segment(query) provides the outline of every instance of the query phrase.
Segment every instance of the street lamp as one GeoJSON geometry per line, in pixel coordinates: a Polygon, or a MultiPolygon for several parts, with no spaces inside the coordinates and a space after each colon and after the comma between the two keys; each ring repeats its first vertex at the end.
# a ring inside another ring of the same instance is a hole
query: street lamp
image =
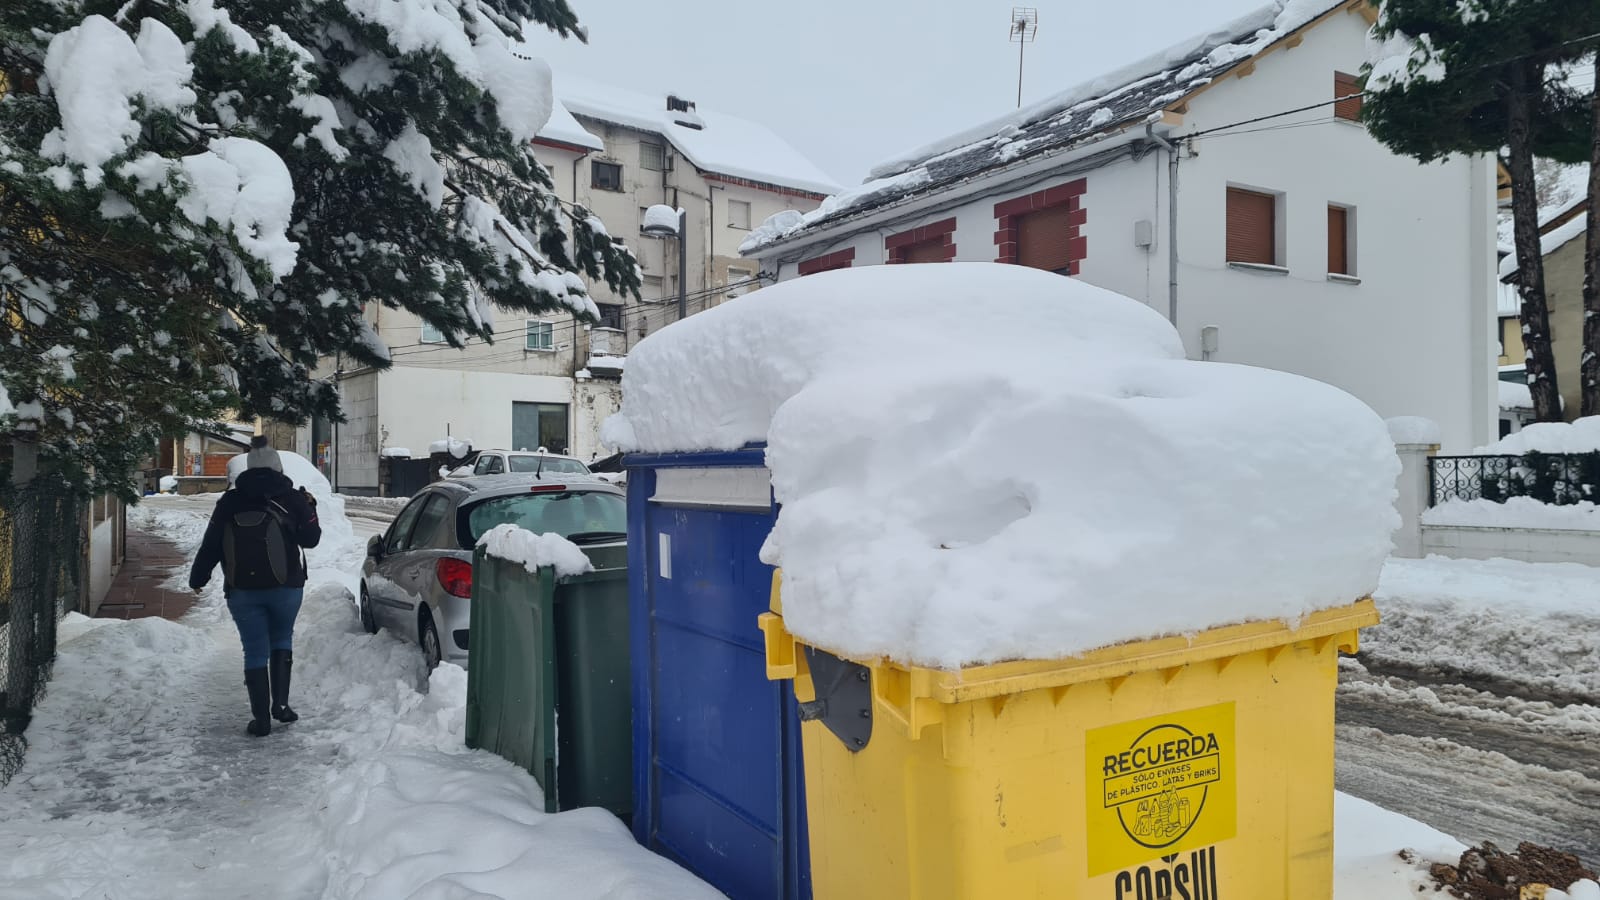
{"type": "Polygon", "coordinates": [[[678,319],[684,319],[687,313],[686,268],[686,209],[676,209],[664,204],[656,204],[648,208],[640,230],[642,235],[659,239],[676,238],[678,247],[678,319]]]}

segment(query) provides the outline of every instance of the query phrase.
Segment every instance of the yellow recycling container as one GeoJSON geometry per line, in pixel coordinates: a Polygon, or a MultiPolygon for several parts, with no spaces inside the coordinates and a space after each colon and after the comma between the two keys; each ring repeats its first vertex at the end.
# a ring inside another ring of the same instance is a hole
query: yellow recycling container
{"type": "Polygon", "coordinates": [[[1012,662],[950,670],[919,668],[885,660],[843,660],[797,640],[784,629],[775,578],[771,613],[761,615],[770,680],[793,679],[800,702],[813,894],[816,900],[976,900],[1170,900],[1330,900],[1332,893],[1335,692],[1338,653],[1356,651],[1359,629],[1379,621],[1370,599],[1312,614],[1292,628],[1278,621],[1220,627],[1194,635],[1120,644],[1061,660],[1012,662]]]}

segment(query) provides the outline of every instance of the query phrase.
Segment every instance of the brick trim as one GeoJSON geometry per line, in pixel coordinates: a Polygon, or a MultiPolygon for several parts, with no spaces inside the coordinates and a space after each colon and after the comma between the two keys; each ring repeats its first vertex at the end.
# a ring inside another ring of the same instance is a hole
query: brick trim
{"type": "Polygon", "coordinates": [[[1087,185],[1086,179],[1081,178],[1037,192],[1002,201],[993,205],[997,228],[994,238],[998,263],[1018,264],[1019,229],[1020,218],[1029,213],[1065,204],[1069,210],[1068,248],[1070,263],[1070,274],[1075,276],[1080,273],[1080,265],[1087,255],[1086,237],[1081,234],[1081,229],[1086,223],[1086,211],[1081,204],[1087,185]]]}
{"type": "Polygon", "coordinates": [[[836,269],[848,268],[852,266],[856,251],[853,246],[845,249],[799,262],[798,267],[798,275],[803,276],[836,269]]]}
{"type": "Polygon", "coordinates": [[[953,217],[930,224],[892,235],[885,239],[886,259],[887,264],[899,264],[905,262],[911,248],[922,245],[935,245],[943,251],[943,261],[953,261],[956,256],[956,245],[954,241],[954,234],[957,220],[953,217]]]}

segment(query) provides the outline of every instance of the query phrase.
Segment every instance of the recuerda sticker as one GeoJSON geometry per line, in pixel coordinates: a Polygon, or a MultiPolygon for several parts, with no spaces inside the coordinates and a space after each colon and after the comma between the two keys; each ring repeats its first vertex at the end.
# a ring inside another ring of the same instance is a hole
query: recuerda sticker
{"type": "MultiPolygon", "coordinates": [[[[1182,852],[1208,847],[1235,836],[1237,817],[1233,702],[1229,702],[1154,716],[1090,730],[1086,735],[1087,798],[1086,827],[1088,876],[1116,872],[1119,886],[1127,875],[1134,890],[1118,897],[1136,898],[1140,865],[1163,859],[1176,860],[1182,852]]],[[[1214,881],[1215,856],[1213,850],[1206,863],[1214,881]]],[[[1215,897],[1209,890],[1196,898],[1215,897]]],[[[1148,877],[1158,878],[1154,868],[1148,877]]]]}

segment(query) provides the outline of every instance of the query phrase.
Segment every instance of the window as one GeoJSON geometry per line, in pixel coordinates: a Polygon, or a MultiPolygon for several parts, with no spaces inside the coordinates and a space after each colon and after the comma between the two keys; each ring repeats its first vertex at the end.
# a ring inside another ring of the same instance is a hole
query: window
{"type": "Polygon", "coordinates": [[[1228,188],[1226,214],[1226,262],[1277,266],[1276,237],[1276,216],[1277,196],[1236,188],[1228,188]]]}
{"type": "Polygon", "coordinates": [[[407,549],[414,549],[433,546],[440,525],[446,518],[449,505],[447,498],[435,493],[428,500],[417,519],[415,527],[407,543],[407,549]]]}
{"type": "Polygon", "coordinates": [[[725,284],[727,295],[731,297],[739,296],[757,287],[754,281],[756,274],[755,270],[730,267],[727,271],[725,284]]]}
{"type": "Polygon", "coordinates": [[[736,229],[747,230],[751,229],[751,204],[747,201],[729,199],[728,204],[729,226],[736,229]]]}
{"type": "Polygon", "coordinates": [[[1354,241],[1354,210],[1331,204],[1328,208],[1328,274],[1355,276],[1353,247],[1354,241]]]}
{"type": "Polygon", "coordinates": [[[597,327],[621,330],[623,326],[623,306],[620,304],[598,303],[596,305],[600,314],[597,327]]]}
{"type": "Polygon", "coordinates": [[[622,168],[620,164],[597,161],[592,161],[591,166],[591,186],[596,190],[622,191],[622,168]]]}
{"type": "Polygon", "coordinates": [[[640,165],[642,169],[650,171],[663,171],[666,167],[665,145],[646,141],[640,143],[640,165]]]}
{"type": "Polygon", "coordinates": [[[1361,90],[1356,76],[1340,72],[1334,72],[1334,97],[1339,98],[1355,96],[1346,100],[1341,100],[1333,105],[1336,118],[1352,121],[1359,121],[1362,108],[1361,90]]]}
{"type": "Polygon", "coordinates": [[[399,515],[389,529],[384,542],[387,552],[394,552],[405,549],[410,534],[423,505],[427,502],[428,496],[423,496],[413,500],[399,515]]]}
{"type": "Polygon", "coordinates": [[[568,446],[568,409],[567,404],[522,402],[512,402],[512,430],[513,450],[536,450],[541,447],[552,453],[566,454],[568,446]]]}
{"type": "Polygon", "coordinates": [[[552,532],[566,536],[577,536],[577,543],[617,542],[625,539],[627,528],[626,501],[620,496],[609,491],[571,490],[564,492],[512,495],[492,498],[463,508],[458,527],[462,547],[473,547],[481,537],[500,524],[512,524],[540,533],[552,532]]]}
{"type": "Polygon", "coordinates": [[[431,324],[424,321],[421,326],[421,331],[419,339],[420,343],[430,344],[445,343],[447,342],[442,330],[431,324]]]}
{"type": "MultiPolygon", "coordinates": [[[[1070,274],[1071,256],[1069,249],[1070,210],[1067,204],[1060,204],[1019,217],[1017,226],[1018,234],[1017,262],[1021,265],[1063,274],[1070,274]]],[[[925,261],[911,256],[908,251],[907,262],[925,261]]],[[[943,261],[931,259],[926,261],[943,261]]]]}
{"type": "Polygon", "coordinates": [[[525,348],[530,351],[554,351],[553,330],[553,323],[534,320],[528,320],[526,324],[526,341],[525,348]]]}
{"type": "MultiPolygon", "coordinates": [[[[903,263],[937,263],[949,261],[946,252],[945,244],[940,240],[911,244],[903,250],[903,263]]],[[[1065,239],[1061,244],[1065,247],[1065,239]]]]}
{"type": "Polygon", "coordinates": [[[646,275],[641,278],[641,298],[647,301],[663,300],[664,284],[661,276],[646,275]]]}

